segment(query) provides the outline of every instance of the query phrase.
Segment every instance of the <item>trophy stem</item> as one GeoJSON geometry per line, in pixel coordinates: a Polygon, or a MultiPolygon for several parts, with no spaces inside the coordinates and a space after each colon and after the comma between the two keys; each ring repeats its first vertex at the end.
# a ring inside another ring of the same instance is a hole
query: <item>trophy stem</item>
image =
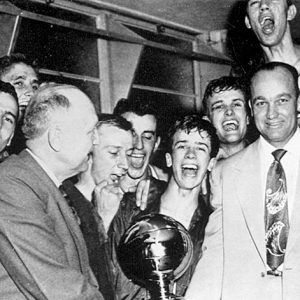
{"type": "Polygon", "coordinates": [[[168,300],[173,299],[170,297],[169,286],[170,282],[168,278],[163,274],[159,272],[157,272],[157,280],[154,282],[156,283],[154,287],[149,291],[151,296],[151,299],[160,300],[168,300]]]}

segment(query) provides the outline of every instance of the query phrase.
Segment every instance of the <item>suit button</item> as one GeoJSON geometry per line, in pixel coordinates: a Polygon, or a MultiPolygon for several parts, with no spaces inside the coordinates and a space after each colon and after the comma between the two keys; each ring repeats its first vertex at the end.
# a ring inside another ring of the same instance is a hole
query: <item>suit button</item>
{"type": "Polygon", "coordinates": [[[265,272],[261,272],[260,276],[261,274],[261,277],[265,277],[266,273],[265,275],[265,272]]]}

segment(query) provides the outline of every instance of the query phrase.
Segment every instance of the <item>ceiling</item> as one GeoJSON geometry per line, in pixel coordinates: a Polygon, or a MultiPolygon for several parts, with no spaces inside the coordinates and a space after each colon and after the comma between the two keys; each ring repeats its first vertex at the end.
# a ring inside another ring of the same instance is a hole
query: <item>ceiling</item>
{"type": "MultiPolygon", "coordinates": [[[[244,27],[243,18],[244,20],[244,8],[245,0],[105,0],[100,2],[105,2],[117,5],[129,9],[134,10],[160,18],[196,29],[203,30],[214,30],[238,28],[244,27]]],[[[299,13],[296,17],[296,20],[291,23],[293,37],[300,40],[300,0],[294,0],[299,13]]]]}

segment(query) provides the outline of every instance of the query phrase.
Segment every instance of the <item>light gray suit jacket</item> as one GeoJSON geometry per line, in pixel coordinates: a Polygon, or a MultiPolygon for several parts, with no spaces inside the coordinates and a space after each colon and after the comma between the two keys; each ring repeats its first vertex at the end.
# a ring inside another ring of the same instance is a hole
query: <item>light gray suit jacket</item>
{"type": "Polygon", "coordinates": [[[20,155],[11,157],[1,164],[0,169],[0,299],[12,300],[25,299],[53,299],[57,300],[74,299],[103,299],[97,288],[97,284],[89,265],[86,247],[78,224],[70,208],[58,189],[45,172],[25,149],[20,155]]]}
{"type": "Polygon", "coordinates": [[[206,231],[205,241],[203,245],[204,251],[203,256],[198,265],[185,298],[189,300],[204,299],[254,299],[291,300],[300,299],[300,286],[299,282],[300,274],[300,189],[299,166],[295,166],[295,174],[298,182],[295,201],[290,222],[290,229],[284,264],[282,277],[275,277],[266,274],[267,269],[266,262],[264,212],[264,199],[262,199],[262,186],[259,161],[258,140],[241,152],[225,160],[217,166],[212,177],[212,201],[217,208],[210,218],[206,231]]]}

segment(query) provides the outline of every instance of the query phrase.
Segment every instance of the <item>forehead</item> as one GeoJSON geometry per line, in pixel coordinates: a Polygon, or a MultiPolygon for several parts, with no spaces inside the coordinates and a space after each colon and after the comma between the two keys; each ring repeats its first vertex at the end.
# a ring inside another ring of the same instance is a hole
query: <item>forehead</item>
{"type": "Polygon", "coordinates": [[[7,72],[4,75],[3,74],[1,79],[6,80],[12,80],[16,78],[17,77],[21,76],[25,78],[37,79],[37,75],[33,68],[30,66],[24,63],[15,63],[9,68],[7,72]]]}
{"type": "Polygon", "coordinates": [[[156,131],[157,123],[157,121],[154,115],[147,114],[142,116],[140,116],[132,112],[127,112],[121,115],[123,117],[130,122],[131,122],[133,127],[134,127],[135,131],[141,131],[139,132],[148,131],[156,131]]]}
{"type": "Polygon", "coordinates": [[[133,139],[131,131],[126,131],[115,126],[110,125],[106,124],[102,124],[97,130],[99,138],[99,145],[102,147],[112,146],[115,147],[119,147],[127,149],[132,148],[132,145],[133,139]]]}
{"type": "Polygon", "coordinates": [[[293,77],[291,73],[287,70],[280,67],[278,67],[273,70],[262,70],[255,74],[251,81],[251,91],[252,97],[263,95],[261,96],[270,96],[282,93],[288,93],[296,97],[295,85],[293,77]]]}
{"type": "Polygon", "coordinates": [[[204,130],[197,131],[199,130],[195,128],[188,133],[188,132],[184,130],[177,130],[173,137],[173,145],[180,142],[186,143],[190,143],[197,144],[199,143],[207,145],[210,150],[211,144],[211,138],[208,133],[204,130]]]}
{"type": "Polygon", "coordinates": [[[245,97],[244,94],[241,90],[237,89],[231,89],[229,90],[212,93],[214,94],[212,96],[208,98],[208,104],[212,104],[218,101],[229,102],[229,103],[232,102],[237,99],[245,101],[245,97]]]}
{"type": "Polygon", "coordinates": [[[16,101],[11,95],[3,92],[0,92],[0,108],[4,109],[9,112],[10,112],[15,115],[17,114],[18,108],[16,101]]]}

